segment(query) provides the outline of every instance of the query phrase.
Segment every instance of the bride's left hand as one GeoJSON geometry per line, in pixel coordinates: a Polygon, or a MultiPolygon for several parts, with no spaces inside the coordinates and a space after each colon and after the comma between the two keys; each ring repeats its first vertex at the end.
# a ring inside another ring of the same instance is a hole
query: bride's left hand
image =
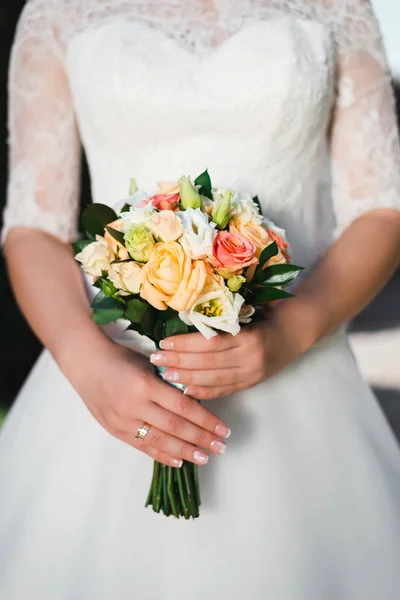
{"type": "Polygon", "coordinates": [[[220,333],[208,341],[199,333],[175,336],[165,339],[162,343],[162,349],[151,355],[151,362],[156,365],[168,367],[164,376],[166,381],[185,384],[185,393],[200,400],[209,400],[229,395],[237,391],[250,388],[280,371],[300,354],[292,336],[286,334],[281,326],[272,320],[246,327],[236,336],[220,333]]]}

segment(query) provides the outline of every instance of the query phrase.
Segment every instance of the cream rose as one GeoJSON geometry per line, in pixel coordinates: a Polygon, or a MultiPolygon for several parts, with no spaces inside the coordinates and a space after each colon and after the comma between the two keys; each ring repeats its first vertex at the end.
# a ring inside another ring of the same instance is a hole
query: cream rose
{"type": "Polygon", "coordinates": [[[109,270],[111,260],[114,258],[111,252],[108,242],[102,236],[96,235],[96,241],[89,244],[79,253],[75,257],[76,260],[82,264],[82,268],[84,272],[94,277],[101,277],[103,272],[109,270]]]}
{"type": "Polygon", "coordinates": [[[204,288],[207,272],[203,261],[192,261],[185,253],[179,242],[156,243],[149,261],[143,268],[143,281],[140,293],[141,297],[146,300],[153,306],[159,310],[166,310],[169,306],[175,310],[189,310],[193,305],[204,288]]]}
{"type": "Polygon", "coordinates": [[[115,263],[111,265],[108,274],[108,278],[115,286],[119,291],[120,295],[137,294],[139,293],[142,282],[142,268],[139,264],[132,261],[133,262],[121,263],[115,263]]]}

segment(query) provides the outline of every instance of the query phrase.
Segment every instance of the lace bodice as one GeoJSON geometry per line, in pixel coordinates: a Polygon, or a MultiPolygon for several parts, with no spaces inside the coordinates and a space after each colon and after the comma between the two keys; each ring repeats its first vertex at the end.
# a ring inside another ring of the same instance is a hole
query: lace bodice
{"type": "Polygon", "coordinates": [[[81,140],[88,155],[94,200],[113,204],[124,194],[129,176],[135,176],[144,187],[158,178],[167,179],[208,167],[219,185],[240,187],[258,194],[265,208],[290,229],[305,260],[313,260],[321,252],[329,221],[331,189],[337,234],[362,213],[378,207],[400,208],[400,156],[392,89],[379,29],[369,1],[363,0],[28,0],[19,22],[11,58],[9,85],[10,172],[4,234],[15,225],[39,227],[68,242],[76,236],[81,140]],[[325,166],[329,167],[330,178],[325,179],[325,166]]]}

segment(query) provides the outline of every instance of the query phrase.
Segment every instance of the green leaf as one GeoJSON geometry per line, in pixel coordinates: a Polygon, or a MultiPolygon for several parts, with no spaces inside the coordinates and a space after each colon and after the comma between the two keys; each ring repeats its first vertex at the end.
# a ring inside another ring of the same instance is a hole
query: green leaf
{"type": "Polygon", "coordinates": [[[115,296],[115,295],[118,291],[114,284],[110,281],[108,279],[102,278],[96,281],[99,285],[95,287],[99,287],[102,291],[105,296],[110,297],[115,296]]]}
{"type": "Polygon", "coordinates": [[[72,247],[75,255],[79,253],[87,246],[92,243],[92,242],[93,241],[85,239],[87,240],[80,240],[72,244],[72,247]]]}
{"type": "Polygon", "coordinates": [[[141,325],[144,335],[155,341],[155,336],[154,331],[157,318],[159,312],[151,306],[147,304],[147,310],[145,311],[141,320],[141,325]]]}
{"type": "Polygon", "coordinates": [[[262,279],[263,273],[262,267],[269,261],[271,257],[278,255],[279,249],[275,241],[268,245],[262,252],[259,258],[259,263],[256,269],[254,276],[254,282],[258,283],[262,279]]]}
{"type": "Polygon", "coordinates": [[[188,326],[180,319],[179,315],[176,315],[166,320],[165,335],[167,337],[184,334],[188,334],[189,330],[188,326]]]}
{"type": "Polygon", "coordinates": [[[124,233],[120,231],[116,230],[112,228],[107,225],[105,228],[110,235],[118,242],[124,246],[125,246],[124,233]]]}
{"type": "Polygon", "coordinates": [[[121,306],[120,300],[114,298],[107,295],[101,290],[96,296],[93,301],[91,305],[92,309],[118,309],[122,311],[125,310],[121,306]]]}
{"type": "Polygon", "coordinates": [[[103,235],[106,225],[116,220],[117,216],[114,210],[107,206],[99,203],[93,203],[85,208],[82,214],[81,219],[82,225],[85,231],[92,236],[103,235]]]}
{"type": "Polygon", "coordinates": [[[255,304],[262,304],[268,302],[292,297],[292,294],[276,288],[272,287],[264,287],[266,288],[258,289],[255,293],[255,298],[251,301],[255,304]]]}
{"type": "Polygon", "coordinates": [[[143,316],[148,308],[148,304],[145,302],[137,298],[134,298],[127,303],[127,307],[125,315],[126,319],[134,323],[141,323],[143,316]]]}
{"type": "Polygon", "coordinates": [[[131,208],[131,204],[127,203],[122,207],[121,211],[120,209],[120,214],[122,213],[129,212],[131,208]]]}
{"type": "Polygon", "coordinates": [[[196,186],[197,185],[200,186],[200,193],[210,199],[212,199],[212,185],[210,177],[207,168],[205,171],[196,178],[194,182],[196,186]]]}
{"type": "Polygon", "coordinates": [[[258,196],[254,196],[253,199],[253,201],[257,204],[259,211],[260,215],[262,216],[263,214],[261,204],[259,199],[258,196]]]}
{"type": "Polygon", "coordinates": [[[295,279],[304,268],[294,265],[288,264],[282,264],[280,265],[272,265],[264,270],[262,273],[262,277],[263,279],[260,283],[264,285],[273,286],[278,286],[286,285],[295,279]]]}
{"type": "Polygon", "coordinates": [[[122,308],[97,308],[93,310],[91,317],[98,325],[105,325],[116,321],[120,318],[122,318],[124,313],[122,308]]]}

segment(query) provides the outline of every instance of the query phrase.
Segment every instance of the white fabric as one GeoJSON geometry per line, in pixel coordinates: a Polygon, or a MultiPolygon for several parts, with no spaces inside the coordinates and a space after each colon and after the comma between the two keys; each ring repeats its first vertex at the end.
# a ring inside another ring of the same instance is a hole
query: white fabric
{"type": "MultiPolygon", "coordinates": [[[[399,152],[391,88],[379,33],[369,2],[361,0],[207,1],[29,0],[20,21],[10,68],[10,180],[4,235],[16,224],[42,228],[67,241],[75,237],[79,171],[79,138],[88,154],[94,200],[112,205],[126,194],[130,176],[135,176],[141,187],[152,189],[156,178],[167,180],[209,168],[214,184],[259,194],[265,214],[287,229],[296,262],[310,267],[329,244],[336,219],[337,236],[356,217],[376,207],[399,208],[399,152]],[[333,209],[329,200],[331,170],[333,209]]],[[[106,433],[92,417],[47,352],[43,354],[14,406],[0,437],[0,600],[107,600],[111,597],[171,600],[233,598],[284,600],[396,600],[400,589],[400,452],[373,396],[359,376],[343,333],[337,332],[271,380],[254,389],[211,404],[233,429],[227,455],[215,459],[202,471],[203,503],[201,520],[187,523],[164,518],[142,508],[151,474],[151,460],[106,433]]]]}

